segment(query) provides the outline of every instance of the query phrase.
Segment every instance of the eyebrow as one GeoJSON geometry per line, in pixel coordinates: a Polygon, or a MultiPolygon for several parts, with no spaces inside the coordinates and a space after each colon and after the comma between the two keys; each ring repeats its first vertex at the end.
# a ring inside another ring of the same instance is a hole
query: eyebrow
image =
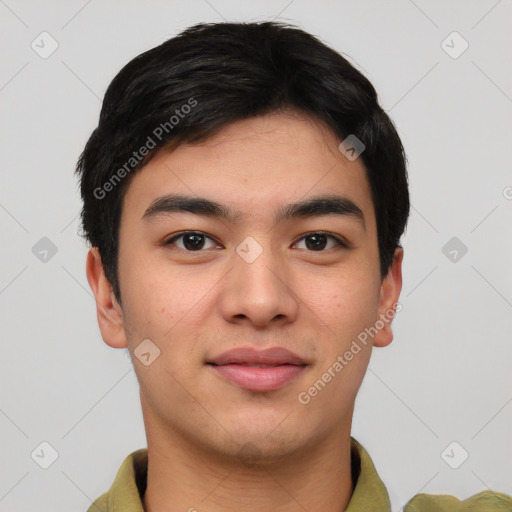
{"type": "MultiPolygon", "coordinates": [[[[276,213],[273,221],[277,224],[290,219],[301,218],[310,218],[328,215],[348,216],[361,223],[366,232],[365,219],[362,210],[349,198],[343,195],[323,195],[309,198],[305,200],[283,206],[276,213]]],[[[187,212],[204,216],[221,218],[234,223],[243,216],[238,212],[234,212],[224,205],[206,198],[175,194],[168,194],[154,199],[140,219],[146,221],[164,215],[179,212],[187,212]]]]}

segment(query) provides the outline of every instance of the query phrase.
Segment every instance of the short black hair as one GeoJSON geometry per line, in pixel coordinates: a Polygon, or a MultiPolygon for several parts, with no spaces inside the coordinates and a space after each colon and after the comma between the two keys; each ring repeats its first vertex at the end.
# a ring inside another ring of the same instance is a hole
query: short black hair
{"type": "Polygon", "coordinates": [[[105,94],[97,128],[91,134],[78,160],[76,171],[79,177],[83,207],[81,215],[83,229],[81,233],[93,247],[98,247],[105,274],[119,303],[121,299],[117,270],[119,225],[124,196],[132,176],[162,148],[205,141],[231,122],[291,108],[322,121],[341,139],[353,134],[366,146],[361,156],[370,186],[376,217],[381,279],[385,277],[406,226],[410,208],[405,153],[393,123],[378,103],[376,91],[370,82],[341,55],[312,35],[290,24],[265,21],[242,23],[202,23],[189,27],[176,36],[134,58],[123,67],[110,83],[105,94]]]}

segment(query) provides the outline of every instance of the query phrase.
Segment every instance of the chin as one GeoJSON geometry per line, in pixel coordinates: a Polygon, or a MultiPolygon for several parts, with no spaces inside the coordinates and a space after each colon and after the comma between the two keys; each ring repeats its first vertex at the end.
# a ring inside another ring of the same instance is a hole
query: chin
{"type": "Polygon", "coordinates": [[[279,456],[292,452],[306,441],[303,438],[305,434],[304,429],[293,421],[289,421],[291,417],[286,418],[286,414],[280,414],[265,418],[259,417],[257,419],[253,418],[245,422],[237,418],[236,424],[232,424],[227,430],[232,434],[227,439],[227,443],[232,444],[236,444],[237,448],[228,448],[236,453],[242,448],[247,445],[251,445],[255,447],[268,457],[279,456]]]}

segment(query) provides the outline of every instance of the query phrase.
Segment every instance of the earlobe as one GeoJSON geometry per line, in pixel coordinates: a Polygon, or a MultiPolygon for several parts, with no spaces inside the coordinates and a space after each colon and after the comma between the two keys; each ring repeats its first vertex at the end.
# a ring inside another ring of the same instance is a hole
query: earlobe
{"type": "Polygon", "coordinates": [[[114,296],[111,284],[106,279],[100,254],[97,247],[93,247],[89,251],[87,256],[86,271],[88,281],[95,298],[98,323],[103,340],[108,345],[114,348],[127,348],[127,342],[124,328],[122,310],[114,296]]]}
{"type": "Polygon", "coordinates": [[[393,341],[392,321],[397,311],[397,307],[402,286],[402,264],[404,252],[402,247],[397,247],[394,253],[392,262],[387,275],[383,280],[381,285],[378,312],[378,317],[376,320],[378,331],[373,340],[374,347],[384,347],[389,345],[393,341]]]}

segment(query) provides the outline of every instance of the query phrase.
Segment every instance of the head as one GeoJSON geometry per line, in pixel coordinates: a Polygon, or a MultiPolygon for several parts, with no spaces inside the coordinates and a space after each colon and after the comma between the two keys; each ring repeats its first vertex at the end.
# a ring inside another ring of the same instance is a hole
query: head
{"type": "Polygon", "coordinates": [[[161,433],[167,428],[200,446],[233,455],[249,442],[269,456],[292,452],[350,422],[354,400],[365,373],[373,346],[384,346],[392,342],[391,314],[400,293],[403,250],[399,242],[410,212],[404,151],[393,124],[378,103],[373,85],[342,56],[302,30],[273,22],[200,24],[136,57],[118,73],[106,91],[98,126],[90,137],[76,167],[81,181],[83,234],[91,245],[86,271],[98,305],[98,319],[104,342],[115,348],[129,348],[140,385],[147,432],[161,433]],[[304,362],[304,370],[282,387],[266,392],[248,391],[219,376],[209,363],[225,351],[240,346],[259,349],[280,346],[292,351],[304,362]],[[151,364],[145,365],[136,355],[143,340],[150,340],[151,364]],[[338,149],[346,138],[362,143],[360,156],[338,149]],[[362,342],[360,334],[380,320],[381,326],[362,342]],[[353,357],[338,371],[339,357],[352,350],[353,357]],[[307,392],[328,371],[321,390],[307,392]]]}

